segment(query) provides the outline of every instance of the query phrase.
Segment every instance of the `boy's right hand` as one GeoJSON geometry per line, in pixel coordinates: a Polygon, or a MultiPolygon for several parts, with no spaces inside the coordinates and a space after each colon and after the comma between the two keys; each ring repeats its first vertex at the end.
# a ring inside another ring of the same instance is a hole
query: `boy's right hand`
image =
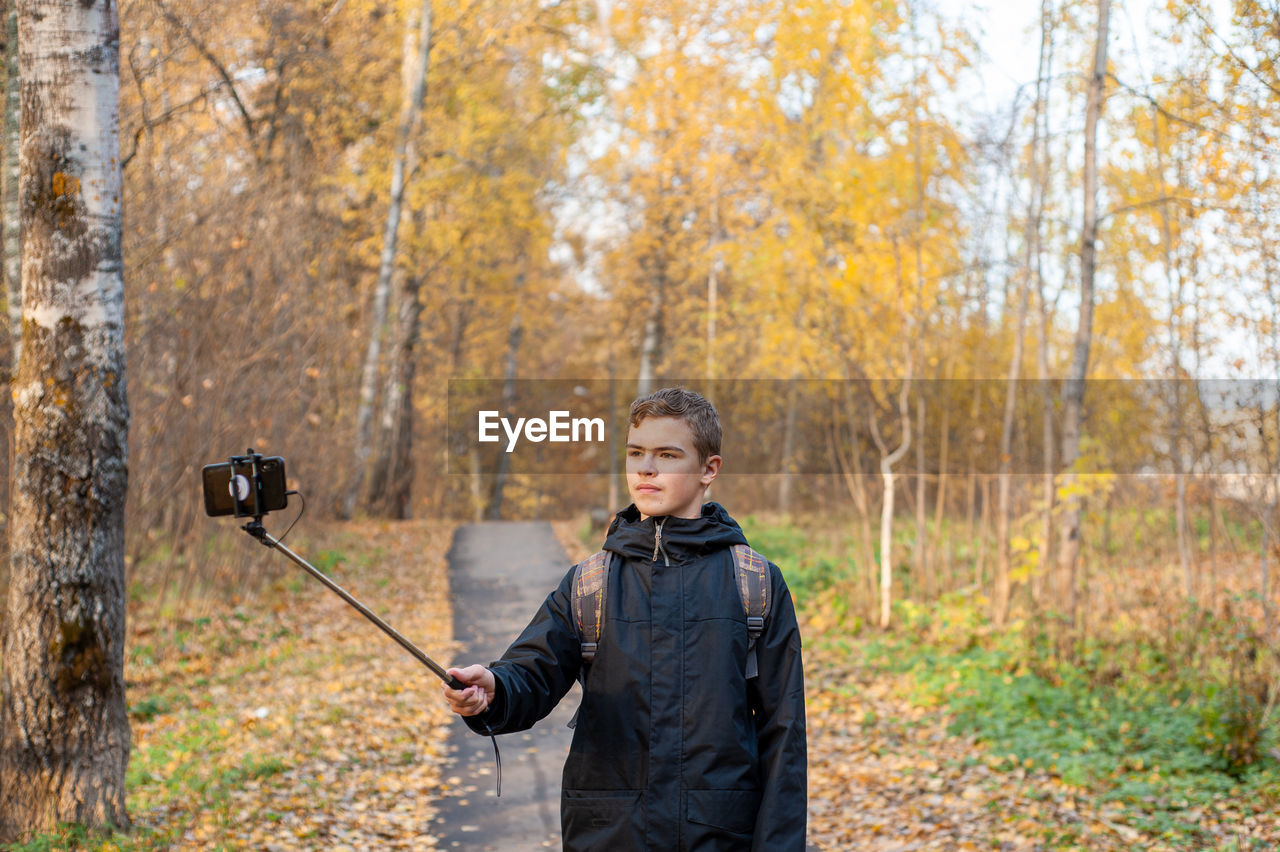
{"type": "Polygon", "coordinates": [[[442,691],[453,712],[465,717],[477,715],[485,711],[494,698],[496,683],[492,672],[485,667],[477,664],[462,668],[451,668],[447,670],[448,674],[468,685],[464,690],[453,690],[446,684],[442,683],[442,691]]]}

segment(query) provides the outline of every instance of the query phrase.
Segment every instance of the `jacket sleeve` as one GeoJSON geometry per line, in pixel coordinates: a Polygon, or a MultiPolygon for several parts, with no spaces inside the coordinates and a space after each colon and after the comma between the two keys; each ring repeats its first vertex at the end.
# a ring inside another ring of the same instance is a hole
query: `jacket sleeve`
{"type": "Polygon", "coordinates": [[[773,603],[756,646],[759,676],[749,682],[756,723],[763,797],[756,821],[752,850],[759,851],[803,852],[806,844],[807,795],[807,754],[803,673],[800,635],[793,603],[780,570],[770,563],[773,603]]]}
{"type": "Polygon", "coordinates": [[[522,633],[498,660],[488,665],[496,680],[495,697],[488,710],[476,716],[463,718],[473,731],[486,735],[509,733],[526,730],[550,713],[573,685],[581,666],[581,647],[572,613],[571,592],[574,571],[572,567],[559,585],[545,600],[522,633]]]}

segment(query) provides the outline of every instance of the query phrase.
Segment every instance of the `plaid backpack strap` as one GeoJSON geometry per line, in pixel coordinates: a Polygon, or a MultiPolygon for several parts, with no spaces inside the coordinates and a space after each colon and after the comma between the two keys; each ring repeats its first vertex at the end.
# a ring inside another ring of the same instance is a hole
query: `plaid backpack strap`
{"type": "Polygon", "coordinates": [[[769,569],[767,560],[746,545],[734,545],[732,549],[736,583],[745,611],[749,638],[746,665],[746,678],[758,677],[758,665],[755,647],[764,627],[771,603],[768,596],[769,584],[769,569]]]}
{"type": "Polygon", "coordinates": [[[604,608],[608,582],[608,572],[611,555],[608,551],[601,551],[576,565],[572,589],[572,605],[581,644],[581,652],[584,663],[591,663],[594,658],[603,626],[604,608]]]}

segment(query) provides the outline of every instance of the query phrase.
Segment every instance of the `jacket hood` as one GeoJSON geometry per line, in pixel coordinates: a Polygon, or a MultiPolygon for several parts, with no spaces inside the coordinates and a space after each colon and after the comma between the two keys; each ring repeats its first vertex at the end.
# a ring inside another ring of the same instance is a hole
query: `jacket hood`
{"type": "Polygon", "coordinates": [[[609,528],[603,548],[626,558],[656,559],[659,548],[669,562],[683,563],[737,544],[748,544],[739,526],[721,505],[714,502],[703,503],[700,518],[692,519],[669,516],[652,516],[641,521],[641,514],[634,504],[618,513],[609,528]],[[661,528],[660,538],[658,534],[659,524],[661,528]]]}

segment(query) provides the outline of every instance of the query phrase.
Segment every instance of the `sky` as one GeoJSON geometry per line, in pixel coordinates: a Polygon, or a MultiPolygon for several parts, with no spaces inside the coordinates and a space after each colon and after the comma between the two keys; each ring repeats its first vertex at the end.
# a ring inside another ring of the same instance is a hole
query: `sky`
{"type": "MultiPolygon", "coordinates": [[[[944,15],[964,25],[965,29],[978,35],[984,58],[983,77],[986,84],[984,93],[991,109],[1007,104],[1019,85],[1032,83],[1036,73],[1039,44],[1038,21],[1041,4],[1035,0],[924,0],[944,15]]],[[[1110,50],[1141,56],[1148,73],[1161,47],[1149,38],[1151,14],[1159,4],[1153,0],[1112,0],[1110,50]]],[[[1211,0],[1217,23],[1225,23],[1230,18],[1230,0],[1211,0]]]]}

